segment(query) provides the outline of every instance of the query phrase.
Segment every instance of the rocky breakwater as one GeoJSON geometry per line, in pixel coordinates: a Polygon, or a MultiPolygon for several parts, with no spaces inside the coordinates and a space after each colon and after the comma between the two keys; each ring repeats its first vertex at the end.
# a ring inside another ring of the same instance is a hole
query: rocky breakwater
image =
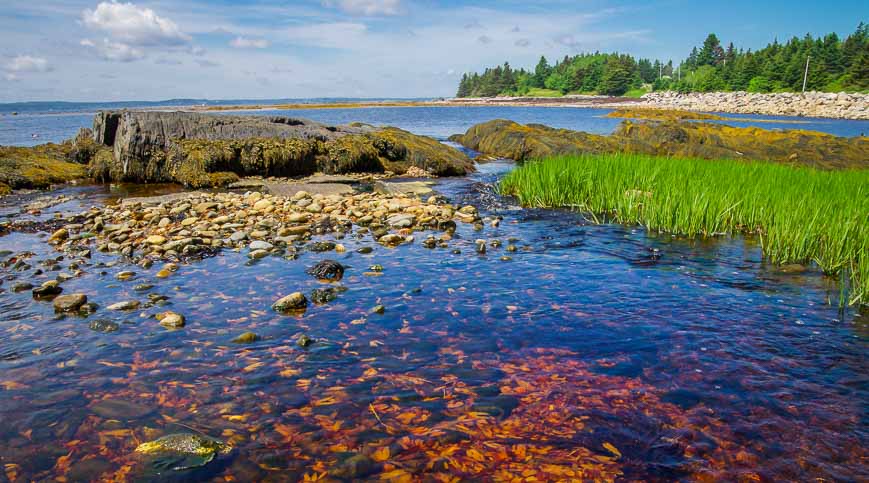
{"type": "Polygon", "coordinates": [[[612,135],[606,136],[549,127],[536,124],[523,125],[507,120],[495,120],[473,126],[464,134],[452,136],[451,140],[489,156],[496,156],[522,161],[550,156],[588,153],[595,154],[621,152],[668,156],[695,157],[710,159],[748,159],[814,166],[824,168],[869,168],[869,137],[844,138],[817,132],[794,130],[784,131],[733,127],[716,123],[665,121],[623,121],[612,135]]]}
{"type": "Polygon", "coordinates": [[[740,92],[684,93],[665,91],[646,94],[642,98],[642,107],[749,114],[834,118],[841,119],[869,120],[869,94],[808,92],[804,93],[756,93],[740,92]]]}
{"type": "Polygon", "coordinates": [[[111,146],[111,154],[101,152],[90,161],[89,172],[95,179],[107,181],[159,182],[177,182],[191,187],[222,186],[236,181],[239,176],[251,175],[288,177],[308,175],[317,172],[332,174],[356,172],[390,172],[402,174],[413,168],[434,176],[463,175],[474,170],[473,164],[462,152],[428,137],[420,136],[395,128],[380,128],[358,123],[344,126],[331,126],[307,120],[278,116],[228,116],[181,112],[148,112],[122,111],[97,113],[94,122],[94,138],[98,145],[111,146]]]}

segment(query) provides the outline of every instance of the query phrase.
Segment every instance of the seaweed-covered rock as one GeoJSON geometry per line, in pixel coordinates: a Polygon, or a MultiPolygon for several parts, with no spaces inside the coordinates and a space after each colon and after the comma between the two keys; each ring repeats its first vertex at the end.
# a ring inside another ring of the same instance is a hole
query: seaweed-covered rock
{"type": "Polygon", "coordinates": [[[86,177],[87,173],[85,166],[69,161],[70,151],[70,143],[65,144],[48,144],[31,147],[20,147],[0,146],[0,194],[11,189],[32,188],[48,188],[51,184],[62,183],[86,177]]]}
{"type": "Polygon", "coordinates": [[[753,127],[741,128],[715,123],[667,121],[659,122],[643,122],[623,121],[612,136],[604,136],[532,124],[522,125],[507,120],[495,120],[473,126],[463,135],[452,136],[451,140],[488,155],[499,156],[521,161],[549,156],[588,153],[629,152],[643,154],[721,159],[750,159],[810,165],[825,168],[869,167],[869,137],[844,138],[817,132],[797,130],[777,131],[753,127]]]}
{"type": "Polygon", "coordinates": [[[330,174],[353,172],[381,172],[387,170],[402,173],[414,166],[438,175],[461,175],[474,170],[473,163],[460,151],[435,140],[393,128],[379,128],[367,125],[330,126],[312,121],[278,116],[222,116],[194,113],[172,112],[124,112],[117,113],[103,112],[94,117],[94,140],[114,149],[111,157],[96,152],[89,168],[93,177],[106,181],[177,182],[193,187],[231,184],[238,179],[232,175],[289,176],[307,175],[317,171],[330,174]]]}
{"type": "Polygon", "coordinates": [[[754,127],[735,127],[714,123],[690,122],[638,122],[624,121],[612,136],[624,143],[636,146],[646,145],[644,153],[715,159],[725,158],[761,160],[807,165],[823,168],[869,167],[869,137],[844,138],[818,132],[802,130],[770,130],[754,127]]]}
{"type": "Polygon", "coordinates": [[[453,141],[485,154],[521,161],[559,154],[597,153],[611,152],[617,149],[618,145],[611,137],[563,129],[558,129],[536,124],[523,125],[507,120],[494,120],[472,126],[464,135],[456,135],[449,138],[453,141]]]}

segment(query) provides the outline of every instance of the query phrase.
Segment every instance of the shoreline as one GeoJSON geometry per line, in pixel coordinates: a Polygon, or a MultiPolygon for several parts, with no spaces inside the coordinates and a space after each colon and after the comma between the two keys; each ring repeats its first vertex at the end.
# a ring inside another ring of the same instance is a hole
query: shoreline
{"type": "MultiPolygon", "coordinates": [[[[720,113],[855,120],[869,120],[869,94],[833,93],[817,92],[761,94],[742,92],[680,93],[667,91],[650,93],[640,98],[585,95],[571,95],[560,97],[500,97],[452,98],[427,101],[372,101],[325,103],[262,104],[215,106],[178,106],[173,109],[197,112],[225,112],[261,110],[346,109],[412,107],[559,107],[579,108],[680,110],[698,112],[716,112],[720,113]]],[[[167,110],[159,106],[142,110],[167,110]]]]}

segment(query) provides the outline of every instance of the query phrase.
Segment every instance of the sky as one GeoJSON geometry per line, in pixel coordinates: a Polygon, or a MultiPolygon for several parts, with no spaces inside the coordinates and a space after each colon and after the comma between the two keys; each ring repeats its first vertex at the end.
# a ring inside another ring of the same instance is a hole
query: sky
{"type": "Polygon", "coordinates": [[[151,100],[178,98],[248,99],[332,97],[399,98],[453,96],[462,73],[509,61],[515,67],[533,67],[541,55],[554,59],[583,52],[620,51],[639,57],[681,60],[712,31],[723,41],[754,50],[777,38],[836,32],[842,37],[854,31],[860,21],[869,22],[869,1],[757,1],[729,0],[725,2],[667,0],[623,1],[548,0],[544,1],[318,0],[283,1],[273,0],[2,0],[0,11],[0,102],[47,100],[84,101],[151,100]]]}

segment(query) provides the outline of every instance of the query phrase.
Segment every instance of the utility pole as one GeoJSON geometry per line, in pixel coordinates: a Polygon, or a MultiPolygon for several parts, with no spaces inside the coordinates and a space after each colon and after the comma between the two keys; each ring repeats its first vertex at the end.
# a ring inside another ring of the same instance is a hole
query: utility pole
{"type": "Polygon", "coordinates": [[[659,81],[662,77],[662,72],[663,64],[661,63],[659,63],[659,81]]]}
{"type": "Polygon", "coordinates": [[[807,60],[805,70],[803,84],[802,92],[805,93],[806,89],[807,81],[807,75],[808,73],[810,56],[807,56],[807,60]]]}

